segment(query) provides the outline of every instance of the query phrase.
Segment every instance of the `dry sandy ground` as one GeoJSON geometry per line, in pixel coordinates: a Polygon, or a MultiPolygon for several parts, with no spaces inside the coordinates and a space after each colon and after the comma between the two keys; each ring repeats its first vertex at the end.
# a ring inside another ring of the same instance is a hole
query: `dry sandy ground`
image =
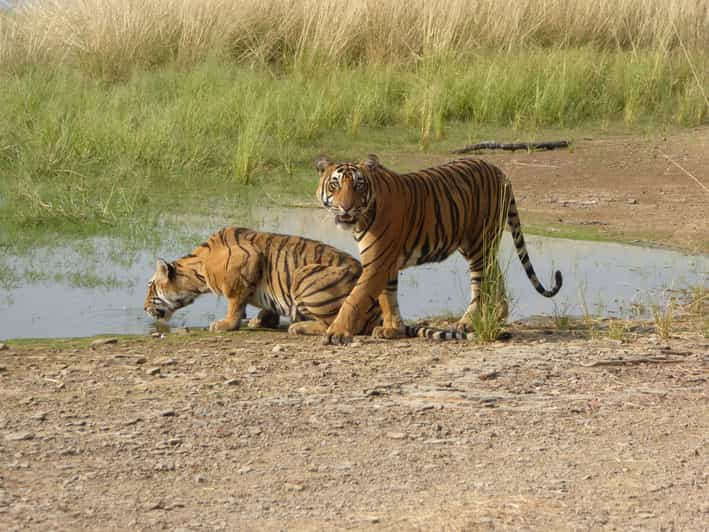
{"type": "Polygon", "coordinates": [[[76,348],[15,345],[0,353],[0,528],[4,530],[283,530],[368,529],[379,530],[708,530],[709,518],[709,338],[689,332],[662,342],[652,333],[631,334],[631,341],[588,340],[585,333],[515,326],[511,340],[482,346],[469,342],[437,343],[422,339],[389,342],[363,338],[348,347],[321,346],[314,338],[295,338],[279,332],[241,332],[215,337],[170,335],[165,339],[120,339],[114,344],[76,348]]]}

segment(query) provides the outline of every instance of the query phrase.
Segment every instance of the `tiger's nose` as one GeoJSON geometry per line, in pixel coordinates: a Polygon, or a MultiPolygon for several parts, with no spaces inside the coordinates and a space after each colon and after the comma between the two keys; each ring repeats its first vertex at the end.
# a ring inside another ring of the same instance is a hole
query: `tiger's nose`
{"type": "Polygon", "coordinates": [[[342,202],[340,206],[342,210],[345,214],[349,212],[353,207],[354,206],[354,202],[352,201],[348,201],[350,202],[344,201],[346,202],[342,202]]]}

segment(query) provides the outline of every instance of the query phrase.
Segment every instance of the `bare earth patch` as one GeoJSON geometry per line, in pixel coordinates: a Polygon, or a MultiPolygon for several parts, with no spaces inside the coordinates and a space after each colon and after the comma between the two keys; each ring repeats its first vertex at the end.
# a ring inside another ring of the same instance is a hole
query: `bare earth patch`
{"type": "Polygon", "coordinates": [[[483,345],[465,342],[436,343],[421,339],[388,342],[362,338],[345,349],[319,345],[318,339],[290,337],[280,332],[242,332],[214,337],[169,335],[166,339],[128,339],[80,348],[12,345],[0,353],[0,528],[6,530],[155,529],[206,530],[285,529],[526,529],[705,530],[709,521],[709,339],[689,331],[662,342],[653,334],[641,334],[626,343],[530,326],[515,326],[510,342],[483,345]]]}

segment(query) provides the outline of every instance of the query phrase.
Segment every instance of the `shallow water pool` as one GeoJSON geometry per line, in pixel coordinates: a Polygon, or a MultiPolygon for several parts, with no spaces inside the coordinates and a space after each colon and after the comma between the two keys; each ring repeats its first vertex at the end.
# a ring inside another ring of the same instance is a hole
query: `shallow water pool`
{"type": "MultiPolygon", "coordinates": [[[[542,282],[549,284],[554,269],[560,269],[564,276],[564,286],[556,297],[548,300],[536,293],[529,282],[514,252],[510,236],[506,234],[502,245],[500,259],[506,274],[506,283],[512,299],[510,320],[542,314],[580,315],[586,312],[622,317],[634,317],[653,304],[662,302],[664,290],[709,284],[709,257],[684,255],[677,252],[615,244],[526,236],[527,246],[533,264],[542,282]]],[[[67,274],[62,278],[20,282],[18,286],[5,291],[0,298],[0,338],[47,337],[69,337],[111,334],[147,333],[154,328],[154,322],[142,312],[147,281],[154,271],[155,254],[144,251],[135,254],[131,264],[119,264],[112,260],[110,253],[99,254],[98,263],[91,268],[112,280],[107,286],[77,286],[67,274]]],[[[460,315],[469,301],[468,265],[458,253],[442,263],[419,266],[406,270],[400,274],[399,297],[402,314],[405,319],[412,320],[445,314],[460,315]]],[[[356,246],[350,234],[335,228],[329,215],[322,209],[254,209],[246,219],[233,220],[233,225],[304,236],[324,241],[358,256],[356,246]]],[[[177,312],[171,322],[172,326],[205,327],[213,320],[223,317],[226,307],[225,300],[206,293],[191,306],[177,312]]],[[[168,260],[182,256],[219,228],[220,224],[199,222],[193,226],[203,237],[190,246],[166,245],[159,254],[168,260]]],[[[61,252],[61,267],[81,273],[85,260],[61,252]]],[[[30,260],[44,263],[58,260],[59,254],[51,250],[44,250],[30,260]]],[[[98,249],[109,248],[114,244],[109,240],[95,243],[98,249]]],[[[26,259],[17,257],[12,260],[20,267],[26,259]]],[[[247,308],[249,318],[258,311],[253,308],[247,308]]]]}

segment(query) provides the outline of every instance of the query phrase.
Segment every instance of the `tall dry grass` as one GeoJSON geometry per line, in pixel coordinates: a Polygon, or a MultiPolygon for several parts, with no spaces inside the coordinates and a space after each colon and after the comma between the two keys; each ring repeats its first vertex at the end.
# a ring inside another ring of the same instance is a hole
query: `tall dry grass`
{"type": "Polygon", "coordinates": [[[316,62],[401,62],[432,55],[455,53],[476,48],[513,49],[530,46],[574,47],[588,45],[609,49],[655,48],[669,51],[682,44],[689,50],[706,50],[709,46],[709,0],[435,0],[30,0],[0,17],[0,64],[18,66],[47,61],[78,64],[90,71],[105,75],[118,75],[136,65],[151,65],[173,60],[190,63],[212,53],[227,54],[238,60],[316,62]]]}

